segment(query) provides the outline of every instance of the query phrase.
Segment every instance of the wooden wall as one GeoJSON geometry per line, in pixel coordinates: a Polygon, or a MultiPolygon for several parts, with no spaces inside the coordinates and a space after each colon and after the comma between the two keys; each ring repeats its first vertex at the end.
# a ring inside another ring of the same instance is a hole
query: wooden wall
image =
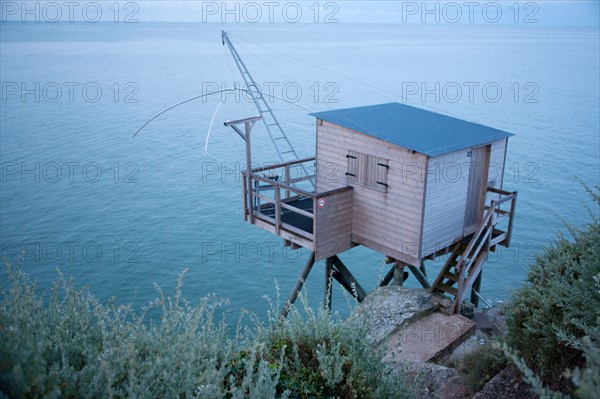
{"type": "Polygon", "coordinates": [[[425,188],[426,156],[402,148],[386,142],[325,121],[317,120],[317,193],[350,185],[354,188],[353,193],[352,237],[353,241],[410,264],[419,265],[419,260],[423,206],[425,188]],[[346,177],[347,167],[347,155],[349,150],[359,152],[378,157],[389,159],[387,182],[388,186],[387,191],[378,190],[356,183],[349,182],[346,177]]]}
{"type": "MultiPolygon", "coordinates": [[[[424,257],[463,238],[465,211],[469,180],[469,167],[470,159],[467,155],[471,148],[454,152],[431,158],[428,165],[427,182],[423,229],[421,257],[424,257]]],[[[495,188],[501,188],[504,169],[504,157],[507,138],[491,143],[490,162],[488,168],[488,180],[495,180],[495,188]]],[[[489,193],[486,202],[488,203],[491,198],[489,193]]]]}
{"type": "Polygon", "coordinates": [[[466,153],[470,150],[466,149],[431,158],[428,163],[426,196],[425,203],[421,256],[423,257],[442,249],[462,238],[469,176],[469,158],[466,153]]]}
{"type": "Polygon", "coordinates": [[[327,195],[317,197],[317,205],[315,211],[316,215],[315,256],[316,260],[324,259],[351,248],[353,246],[352,237],[353,189],[350,189],[339,192],[334,192],[327,195]],[[319,205],[319,200],[323,201],[322,206],[319,205]]]}
{"type": "MultiPolygon", "coordinates": [[[[351,227],[352,241],[413,265],[418,266],[421,258],[450,245],[463,237],[465,210],[469,179],[469,148],[432,158],[343,127],[317,119],[316,179],[317,194],[351,185],[354,189],[352,196],[353,209],[351,227]],[[378,190],[346,179],[348,151],[354,151],[388,160],[387,191],[378,190]]],[[[488,173],[488,180],[493,181],[496,188],[502,188],[507,138],[492,143],[488,173]]],[[[350,221],[338,219],[341,233],[348,228],[350,221]]],[[[337,233],[332,232],[333,227],[327,227],[323,234],[335,237],[337,233]]],[[[487,195],[486,203],[494,196],[487,195]]],[[[335,245],[343,245],[334,239],[335,245]]]]}

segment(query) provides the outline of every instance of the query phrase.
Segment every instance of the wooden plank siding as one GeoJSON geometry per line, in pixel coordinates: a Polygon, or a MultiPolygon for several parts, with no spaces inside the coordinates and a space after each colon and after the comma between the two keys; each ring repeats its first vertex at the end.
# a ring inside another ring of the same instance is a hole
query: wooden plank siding
{"type": "MultiPolygon", "coordinates": [[[[469,181],[469,165],[471,160],[467,154],[472,149],[465,149],[436,157],[430,158],[428,168],[425,211],[424,215],[421,257],[425,257],[458,241],[463,238],[465,211],[469,181]],[[455,171],[460,170],[460,177],[455,171]]],[[[504,171],[504,163],[507,139],[502,139],[491,144],[490,160],[488,168],[488,182],[494,179],[496,188],[501,188],[504,171]]],[[[486,199],[486,203],[498,198],[498,194],[488,193],[486,199]]]]}
{"type": "Polygon", "coordinates": [[[352,230],[353,189],[348,190],[325,196],[317,196],[317,205],[315,210],[316,216],[316,225],[315,246],[316,250],[315,259],[320,260],[337,254],[353,247],[351,236],[352,230]],[[319,202],[322,198],[325,201],[323,207],[319,206],[319,202]]]}
{"type": "Polygon", "coordinates": [[[427,176],[426,200],[424,213],[421,258],[446,247],[455,242],[462,239],[469,177],[469,163],[470,159],[467,155],[470,149],[466,149],[434,157],[429,159],[427,176]]]}
{"type": "Polygon", "coordinates": [[[422,226],[423,197],[425,190],[426,156],[346,128],[324,121],[318,120],[317,147],[316,151],[318,163],[316,168],[317,192],[322,192],[350,185],[353,189],[352,240],[387,255],[407,260],[410,264],[418,266],[422,226]],[[388,159],[387,191],[382,191],[350,181],[346,178],[347,166],[347,156],[350,150],[381,158],[388,159]]]}

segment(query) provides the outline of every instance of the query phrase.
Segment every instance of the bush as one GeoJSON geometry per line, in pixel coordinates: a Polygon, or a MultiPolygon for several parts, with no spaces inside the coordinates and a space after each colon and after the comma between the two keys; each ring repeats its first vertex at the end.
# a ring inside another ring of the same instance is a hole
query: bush
{"type": "MultiPolygon", "coordinates": [[[[506,341],[509,347],[517,351],[511,355],[522,359],[521,365],[540,375],[541,381],[565,393],[574,391],[582,375],[570,373],[566,376],[563,371],[575,368],[592,367],[596,363],[594,373],[598,376],[598,340],[594,340],[592,332],[598,330],[598,312],[600,305],[600,224],[593,214],[592,221],[582,230],[568,227],[573,238],[572,242],[561,235],[555,241],[531,266],[526,283],[513,293],[506,309],[508,333],[506,341]]],[[[585,187],[599,206],[600,195],[585,187]]],[[[596,187],[598,193],[600,188],[596,187]]]]}
{"type": "Polygon", "coordinates": [[[399,398],[407,396],[398,376],[391,373],[369,347],[360,328],[340,321],[333,321],[326,312],[315,313],[306,306],[304,319],[295,308],[287,321],[272,317],[267,327],[260,323],[257,317],[250,315],[255,325],[231,331],[224,322],[215,320],[215,310],[224,304],[212,296],[193,306],[181,297],[182,274],[178,280],[175,298],[166,298],[161,289],[156,287],[159,297],[140,312],[133,311],[130,307],[99,303],[86,289],[78,289],[61,276],[48,295],[38,290],[20,269],[8,267],[9,288],[0,292],[0,393],[13,398],[263,398],[313,398],[322,397],[399,398]],[[160,317],[155,321],[147,315],[157,310],[160,317]]]}
{"type": "Polygon", "coordinates": [[[464,373],[465,381],[473,392],[481,390],[486,383],[493,377],[505,368],[507,364],[507,360],[502,350],[498,348],[480,347],[465,356],[461,361],[458,368],[464,373]]]}
{"type": "Polygon", "coordinates": [[[265,339],[271,349],[273,356],[281,351],[284,360],[280,378],[280,388],[295,393],[290,397],[307,398],[389,398],[400,399],[410,397],[410,393],[404,383],[404,378],[382,364],[383,351],[375,352],[366,340],[367,332],[366,323],[353,319],[346,321],[332,321],[327,311],[321,308],[316,312],[309,307],[303,297],[304,317],[294,308],[287,319],[279,320],[273,324],[265,339]]]}

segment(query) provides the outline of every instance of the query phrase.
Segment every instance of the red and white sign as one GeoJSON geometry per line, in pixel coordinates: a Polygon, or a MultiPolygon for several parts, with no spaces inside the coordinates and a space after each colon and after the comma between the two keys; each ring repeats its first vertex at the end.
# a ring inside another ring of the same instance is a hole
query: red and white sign
{"type": "Polygon", "coordinates": [[[324,208],[326,206],[327,202],[325,198],[319,198],[317,202],[319,208],[324,208]]]}

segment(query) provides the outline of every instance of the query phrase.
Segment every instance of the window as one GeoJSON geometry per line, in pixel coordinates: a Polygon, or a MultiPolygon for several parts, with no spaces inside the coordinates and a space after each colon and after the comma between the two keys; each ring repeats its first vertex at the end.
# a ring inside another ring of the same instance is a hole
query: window
{"type": "Polygon", "coordinates": [[[352,182],[359,182],[359,174],[360,176],[359,169],[360,169],[359,164],[363,154],[357,153],[359,152],[349,150],[347,156],[346,154],[347,160],[347,170],[346,175],[347,181],[352,182]]]}
{"type": "Polygon", "coordinates": [[[387,192],[388,187],[387,178],[389,167],[388,159],[362,153],[355,151],[349,150],[346,156],[347,160],[347,168],[346,177],[348,182],[356,183],[370,187],[380,191],[387,192]]]}

